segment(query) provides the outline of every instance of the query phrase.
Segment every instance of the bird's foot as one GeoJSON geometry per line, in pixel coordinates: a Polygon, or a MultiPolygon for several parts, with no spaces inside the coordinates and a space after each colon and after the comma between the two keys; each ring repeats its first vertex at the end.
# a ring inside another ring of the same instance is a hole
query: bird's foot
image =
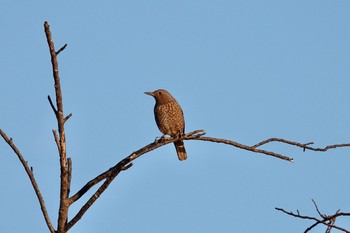
{"type": "Polygon", "coordinates": [[[166,136],[164,135],[160,136],[162,137],[157,137],[155,138],[155,142],[153,143],[159,143],[163,142],[166,138],[166,136]]]}

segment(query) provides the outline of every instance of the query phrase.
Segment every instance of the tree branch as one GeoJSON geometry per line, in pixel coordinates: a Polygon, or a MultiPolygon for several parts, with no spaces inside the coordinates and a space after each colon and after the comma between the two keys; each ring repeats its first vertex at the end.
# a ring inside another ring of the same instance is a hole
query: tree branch
{"type": "Polygon", "coordinates": [[[50,96],[49,94],[48,96],[48,100],[52,109],[55,114],[56,118],[57,117],[57,113],[58,114],[56,109],[54,105],[50,96]]]}
{"type": "Polygon", "coordinates": [[[64,118],[64,122],[66,122],[72,115],[72,113],[71,113],[64,118]]]}
{"type": "Polygon", "coordinates": [[[51,233],[55,233],[55,230],[52,224],[48,214],[44,200],[41,193],[38,185],[36,181],[33,173],[31,168],[28,165],[26,161],[23,157],[19,150],[15,145],[12,140],[12,138],[8,138],[6,134],[0,129],[0,133],[3,138],[6,142],[12,149],[19,159],[27,174],[34,189],[35,193],[37,197],[46,223],[51,233]]]}
{"type": "Polygon", "coordinates": [[[287,211],[281,208],[274,208],[277,210],[282,212],[286,214],[297,218],[311,220],[316,222],[312,224],[312,225],[305,230],[304,233],[306,233],[310,231],[315,227],[320,224],[327,226],[327,228],[326,232],[330,232],[331,229],[334,228],[347,233],[350,233],[350,231],[349,231],[344,228],[335,225],[335,222],[338,217],[343,216],[350,216],[350,213],[344,213],[339,210],[334,214],[329,216],[326,215],[321,213],[315,201],[313,199],[312,201],[314,204],[316,211],[322,219],[319,219],[315,217],[303,215],[300,214],[298,210],[297,209],[297,213],[293,213],[292,211],[287,211]]]}
{"type": "MultiPolygon", "coordinates": [[[[167,144],[172,143],[178,140],[196,140],[207,141],[226,144],[242,149],[256,153],[264,154],[288,161],[293,162],[293,158],[288,157],[280,154],[269,151],[258,149],[256,147],[275,141],[274,139],[265,140],[253,146],[249,146],[235,142],[230,140],[210,137],[202,137],[205,133],[204,130],[197,130],[192,132],[185,134],[180,137],[168,138],[164,138],[151,143],[136,151],[135,151],[115,165],[115,166],[102,173],[88,182],[76,193],[70,197],[69,201],[69,205],[71,205],[78,200],[87,192],[94,186],[104,180],[105,181],[100,187],[90,198],[77,214],[67,225],[66,229],[70,229],[83,215],[89,208],[105,190],[115,177],[120,174],[120,172],[127,169],[132,166],[131,162],[146,153],[156,149],[167,144]]],[[[291,145],[305,147],[315,149],[306,145],[310,144],[303,144],[282,139],[279,139],[279,141],[291,145]]],[[[330,146],[327,148],[331,148],[330,146]]]]}
{"type": "MultiPolygon", "coordinates": [[[[54,82],[55,91],[56,97],[56,101],[57,111],[49,97],[50,104],[53,109],[55,113],[58,125],[59,142],[58,146],[60,159],[60,204],[59,210],[57,232],[59,233],[63,233],[64,231],[68,216],[68,209],[69,205],[68,198],[70,187],[69,177],[68,173],[66,151],[66,140],[65,135],[64,124],[66,120],[64,116],[63,107],[63,103],[61,87],[59,75],[58,66],[57,55],[65,49],[66,45],[56,52],[52,38],[49,24],[46,21],[44,24],[44,28],[50,52],[54,82]]],[[[55,139],[56,141],[56,134],[55,139]]]]}
{"type": "Polygon", "coordinates": [[[153,142],[134,152],[122,160],[117,164],[113,167],[91,180],[85,185],[75,194],[71,197],[69,201],[70,205],[79,199],[89,190],[95,185],[104,180],[105,181],[100,187],[90,198],[77,214],[67,225],[67,230],[71,228],[83,215],[88,209],[104,191],[113,180],[120,172],[129,168],[132,164],[131,162],[146,153],[156,149],[167,144],[172,143],[178,140],[198,140],[209,141],[228,144],[243,149],[272,156],[289,161],[292,161],[292,159],[288,157],[275,153],[269,151],[261,150],[231,141],[223,139],[214,138],[206,137],[202,137],[204,134],[204,130],[197,130],[184,135],[179,138],[167,138],[153,142]]]}
{"type": "Polygon", "coordinates": [[[85,213],[100,196],[107,188],[113,180],[119,173],[120,171],[112,177],[108,177],[105,181],[98,189],[89,199],[83,206],[79,211],[72,219],[72,220],[67,223],[66,227],[66,231],[67,231],[77,223],[82,217],[85,213]]]}
{"type": "Polygon", "coordinates": [[[52,130],[54,136],[55,142],[57,146],[58,151],[60,151],[60,144],[57,132],[56,130],[52,130]]]}
{"type": "Polygon", "coordinates": [[[314,148],[310,146],[308,146],[314,144],[314,142],[309,142],[304,144],[287,140],[279,138],[270,138],[268,139],[263,141],[256,144],[251,147],[256,148],[268,143],[275,142],[279,142],[295,146],[302,148],[304,151],[307,150],[323,152],[325,152],[330,149],[333,149],[341,147],[350,147],[350,143],[340,144],[329,145],[323,148],[314,148]]]}
{"type": "Polygon", "coordinates": [[[288,157],[280,154],[269,151],[258,149],[254,146],[249,146],[235,142],[230,140],[217,138],[207,137],[200,137],[198,138],[186,138],[183,140],[196,140],[209,141],[219,143],[228,144],[226,145],[231,145],[238,148],[253,152],[267,155],[275,157],[281,159],[291,162],[294,162],[293,158],[288,157]]]}
{"type": "Polygon", "coordinates": [[[275,157],[281,159],[292,162],[294,160],[286,156],[269,151],[263,150],[258,149],[235,142],[230,140],[208,137],[203,137],[204,133],[204,130],[198,130],[185,134],[180,137],[169,138],[165,138],[161,140],[158,140],[145,146],[137,151],[133,152],[113,167],[91,180],[75,194],[70,198],[70,204],[72,204],[85,194],[88,190],[101,181],[116,174],[119,174],[120,170],[125,170],[121,167],[128,165],[132,161],[144,154],[167,144],[172,143],[178,140],[194,140],[209,141],[218,143],[222,143],[234,146],[238,148],[275,157]]]}
{"type": "Polygon", "coordinates": [[[203,134],[198,134],[205,132],[202,130],[197,130],[184,135],[180,138],[167,138],[161,141],[159,140],[149,144],[138,150],[132,153],[128,156],[119,162],[114,166],[106,171],[102,173],[88,182],[75,194],[71,197],[69,201],[70,205],[72,204],[80,198],[95,185],[105,179],[109,177],[117,176],[121,170],[125,170],[132,166],[131,162],[142,155],[148,152],[156,149],[160,147],[173,142],[177,140],[187,140],[197,138],[203,134]]]}
{"type": "Polygon", "coordinates": [[[67,47],[67,44],[66,44],[60,48],[56,53],[56,56],[61,52],[67,47]]]}

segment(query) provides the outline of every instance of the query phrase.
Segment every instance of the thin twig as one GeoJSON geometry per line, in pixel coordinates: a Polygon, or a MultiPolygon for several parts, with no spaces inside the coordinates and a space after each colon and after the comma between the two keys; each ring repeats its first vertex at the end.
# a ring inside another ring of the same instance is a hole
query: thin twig
{"type": "Polygon", "coordinates": [[[67,47],[67,44],[66,44],[60,48],[56,53],[56,56],[61,52],[67,47]]]}
{"type": "Polygon", "coordinates": [[[66,122],[72,115],[72,113],[71,113],[64,118],[64,122],[66,122]]]}
{"type": "Polygon", "coordinates": [[[189,137],[191,138],[185,138],[182,140],[196,140],[209,141],[219,143],[225,143],[223,144],[231,145],[235,147],[253,152],[258,153],[259,153],[275,157],[281,159],[291,162],[294,162],[293,158],[288,157],[280,154],[269,151],[258,149],[257,148],[253,146],[249,146],[235,142],[230,140],[217,138],[209,137],[197,137],[193,138],[189,137]]]}
{"type": "Polygon", "coordinates": [[[23,157],[19,150],[15,145],[12,139],[8,138],[6,134],[0,129],[0,133],[3,138],[6,142],[12,149],[19,159],[25,170],[29,178],[39,202],[45,221],[51,233],[55,233],[55,230],[52,224],[48,214],[44,200],[41,193],[38,185],[35,179],[34,174],[31,169],[28,165],[26,161],[23,157]]]}
{"type": "Polygon", "coordinates": [[[304,233],[306,233],[310,231],[315,227],[320,224],[322,223],[320,222],[316,222],[313,224],[304,231],[304,233]]]}
{"type": "Polygon", "coordinates": [[[60,150],[60,145],[58,135],[56,130],[52,130],[54,137],[58,150],[59,152],[60,150]]]}
{"type": "Polygon", "coordinates": [[[314,205],[317,212],[321,218],[325,218],[326,216],[321,213],[315,201],[314,200],[313,198],[312,201],[314,205]]]}
{"type": "Polygon", "coordinates": [[[308,146],[309,145],[314,144],[314,142],[312,142],[304,143],[304,144],[292,141],[279,138],[270,138],[268,139],[263,141],[256,144],[251,147],[256,148],[268,143],[275,142],[279,142],[295,146],[302,148],[305,150],[317,151],[321,152],[325,152],[330,149],[333,149],[341,147],[350,147],[350,143],[339,144],[329,145],[323,148],[316,148],[308,146]]]}
{"type": "Polygon", "coordinates": [[[49,94],[48,96],[48,100],[52,109],[55,114],[56,115],[57,115],[57,111],[54,105],[50,96],[49,94]]]}

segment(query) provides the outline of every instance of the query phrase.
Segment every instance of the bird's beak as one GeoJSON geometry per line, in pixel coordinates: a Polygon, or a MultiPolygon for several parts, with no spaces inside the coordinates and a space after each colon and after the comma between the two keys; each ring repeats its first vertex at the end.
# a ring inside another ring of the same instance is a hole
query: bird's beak
{"type": "Polygon", "coordinates": [[[154,93],[152,92],[145,92],[143,93],[151,96],[154,96],[154,93]]]}

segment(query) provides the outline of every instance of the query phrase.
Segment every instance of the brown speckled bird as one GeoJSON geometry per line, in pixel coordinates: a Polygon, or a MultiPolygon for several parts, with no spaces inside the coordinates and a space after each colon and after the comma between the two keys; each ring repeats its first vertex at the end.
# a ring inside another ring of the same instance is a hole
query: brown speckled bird
{"type": "MultiPolygon", "coordinates": [[[[171,137],[175,137],[184,134],[185,127],[184,116],[181,107],[176,100],[170,93],[162,89],[160,89],[153,92],[145,92],[145,94],[149,95],[154,97],[156,102],[154,109],[154,113],[156,122],[159,129],[164,135],[170,135],[171,137]]],[[[176,141],[174,143],[177,153],[179,160],[187,160],[187,154],[184,145],[184,141],[176,141]]]]}

